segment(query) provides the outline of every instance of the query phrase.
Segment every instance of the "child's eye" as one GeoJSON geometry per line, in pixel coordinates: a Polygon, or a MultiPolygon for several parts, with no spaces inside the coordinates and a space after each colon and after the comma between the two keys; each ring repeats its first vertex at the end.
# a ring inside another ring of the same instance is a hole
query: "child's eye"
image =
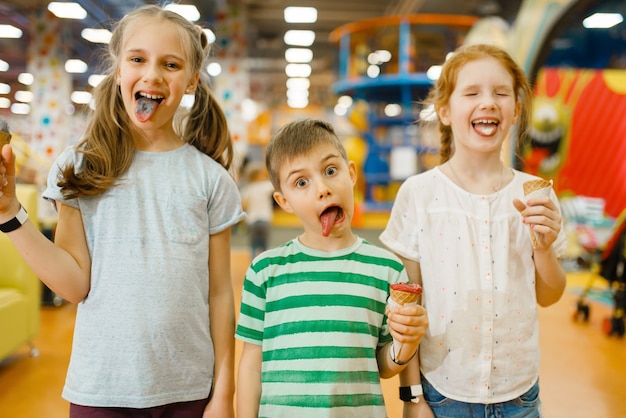
{"type": "Polygon", "coordinates": [[[168,62],[167,64],[166,62],[166,67],[170,68],[171,69],[178,69],[180,66],[176,63],[172,62],[168,62]]]}
{"type": "Polygon", "coordinates": [[[325,171],[327,176],[328,175],[331,176],[337,173],[337,168],[333,166],[329,166],[331,167],[327,167],[325,171]]]}
{"type": "Polygon", "coordinates": [[[303,178],[300,178],[296,180],[295,184],[297,188],[301,188],[306,186],[308,183],[308,181],[307,180],[303,178]]]}
{"type": "Polygon", "coordinates": [[[143,61],[144,60],[140,57],[131,57],[130,60],[131,62],[135,62],[138,63],[143,61]]]}

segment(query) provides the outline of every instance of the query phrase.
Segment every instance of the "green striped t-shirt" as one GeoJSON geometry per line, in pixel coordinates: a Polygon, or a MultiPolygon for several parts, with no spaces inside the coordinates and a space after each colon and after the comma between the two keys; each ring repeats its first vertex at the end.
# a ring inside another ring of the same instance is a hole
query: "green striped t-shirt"
{"type": "Polygon", "coordinates": [[[246,274],[242,295],[241,309],[236,335],[239,340],[262,346],[262,393],[259,412],[260,417],[320,418],[327,417],[386,417],[386,413],[376,358],[377,347],[391,341],[384,314],[390,283],[407,282],[407,277],[401,261],[389,251],[358,238],[354,245],[348,248],[331,252],[318,251],[304,246],[296,239],[267,251],[253,261],[246,274]]]}

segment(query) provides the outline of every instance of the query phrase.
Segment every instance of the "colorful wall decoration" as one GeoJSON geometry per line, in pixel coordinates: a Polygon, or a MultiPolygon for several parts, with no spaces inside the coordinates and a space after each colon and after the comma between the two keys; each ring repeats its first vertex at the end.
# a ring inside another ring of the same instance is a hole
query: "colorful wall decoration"
{"type": "Polygon", "coordinates": [[[626,206],[626,117],[626,70],[604,70],[545,68],[539,72],[535,88],[535,102],[533,108],[532,145],[524,155],[524,170],[554,180],[558,195],[575,195],[605,199],[605,214],[616,218],[626,206]]]}

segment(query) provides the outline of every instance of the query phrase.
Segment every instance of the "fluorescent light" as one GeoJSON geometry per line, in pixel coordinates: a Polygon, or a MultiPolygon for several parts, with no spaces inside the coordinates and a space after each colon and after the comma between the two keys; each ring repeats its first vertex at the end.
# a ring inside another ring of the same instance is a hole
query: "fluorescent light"
{"type": "Polygon", "coordinates": [[[312,7],[286,7],[284,10],[284,16],[285,22],[290,23],[313,23],[317,21],[317,9],[312,7]]]}
{"type": "Polygon", "coordinates": [[[0,94],[9,94],[11,90],[11,86],[8,84],[4,83],[0,83],[0,94]]]}
{"type": "Polygon", "coordinates": [[[94,43],[98,43],[109,44],[112,34],[109,30],[105,29],[100,29],[86,28],[81,31],[81,36],[88,41],[94,43]]]}
{"type": "Polygon", "coordinates": [[[69,73],[84,73],[88,70],[88,66],[84,61],[77,59],[70,59],[66,61],[65,66],[65,70],[69,73]]]}
{"type": "Polygon", "coordinates": [[[75,19],[80,20],[86,18],[87,12],[78,3],[72,2],[52,2],[48,4],[48,10],[56,16],[60,18],[75,19]]]}
{"type": "Polygon", "coordinates": [[[19,83],[26,85],[30,85],[33,83],[34,79],[33,75],[30,73],[20,73],[17,78],[19,83]]]}
{"type": "Polygon", "coordinates": [[[426,76],[427,74],[428,79],[435,81],[439,79],[442,70],[442,66],[440,65],[432,65],[427,71],[426,76]]]}
{"type": "Polygon", "coordinates": [[[71,101],[78,104],[88,104],[91,102],[92,98],[92,94],[86,91],[73,91],[70,96],[71,101]]]}
{"type": "Polygon", "coordinates": [[[310,82],[308,78],[301,78],[295,77],[297,78],[288,78],[286,84],[287,88],[290,89],[308,89],[310,86],[310,82]]]}
{"type": "Polygon", "coordinates": [[[288,89],[286,93],[288,99],[297,99],[295,100],[302,99],[308,99],[309,95],[309,91],[307,90],[298,90],[288,89]]]}
{"type": "Polygon", "coordinates": [[[12,113],[25,115],[30,113],[30,105],[29,105],[25,103],[13,103],[10,107],[12,113]]]}
{"type": "Polygon", "coordinates": [[[0,24],[0,38],[21,38],[23,31],[18,28],[14,26],[6,24],[0,24]]]}
{"type": "Polygon", "coordinates": [[[33,101],[34,96],[32,92],[30,91],[17,91],[14,96],[16,101],[24,103],[29,103],[33,101]]]}
{"type": "Polygon", "coordinates": [[[98,86],[106,76],[101,74],[93,74],[88,77],[88,84],[94,88],[98,86]]]}
{"type": "Polygon", "coordinates": [[[610,28],[622,22],[624,17],[618,13],[596,13],[588,17],[583,20],[583,26],[586,28],[600,28],[605,29],[610,28]]]}
{"type": "Polygon", "coordinates": [[[307,64],[287,64],[285,70],[287,77],[309,77],[311,73],[311,66],[307,64]]]}
{"type": "Polygon", "coordinates": [[[9,63],[5,61],[0,59],[0,72],[4,72],[8,71],[9,67],[9,63]]]}
{"type": "Polygon", "coordinates": [[[285,52],[285,58],[287,62],[294,63],[307,63],[311,62],[313,58],[313,53],[311,49],[305,48],[288,48],[285,52]]]}
{"type": "Polygon", "coordinates": [[[284,36],[284,41],[287,45],[300,46],[311,46],[315,39],[315,33],[310,30],[288,30],[284,36]]]}
{"type": "Polygon", "coordinates": [[[288,98],[287,103],[289,107],[294,108],[304,108],[309,105],[308,104],[308,99],[306,98],[302,98],[292,99],[288,98]]]}
{"type": "Polygon", "coordinates": [[[207,69],[208,74],[214,77],[220,75],[222,71],[221,65],[220,64],[216,62],[211,62],[213,63],[208,64],[207,69]]]}
{"type": "Polygon", "coordinates": [[[164,7],[164,9],[172,11],[182,16],[188,20],[194,22],[200,19],[200,14],[197,8],[193,5],[180,4],[176,4],[170,3],[164,7]]]}
{"type": "Polygon", "coordinates": [[[202,30],[205,34],[207,38],[209,44],[213,44],[214,43],[216,39],[216,35],[215,34],[211,29],[206,28],[202,30]]]}

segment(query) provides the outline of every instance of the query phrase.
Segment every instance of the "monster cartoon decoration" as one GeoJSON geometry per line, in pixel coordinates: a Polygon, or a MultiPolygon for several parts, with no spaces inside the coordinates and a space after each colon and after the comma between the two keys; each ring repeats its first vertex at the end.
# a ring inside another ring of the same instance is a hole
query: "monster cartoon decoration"
{"type": "Polygon", "coordinates": [[[535,96],[533,100],[533,111],[531,119],[529,147],[524,151],[524,171],[546,178],[551,178],[556,176],[567,154],[569,141],[572,112],[581,93],[588,81],[587,73],[574,72],[558,69],[550,69],[540,71],[537,79],[535,96]]]}

